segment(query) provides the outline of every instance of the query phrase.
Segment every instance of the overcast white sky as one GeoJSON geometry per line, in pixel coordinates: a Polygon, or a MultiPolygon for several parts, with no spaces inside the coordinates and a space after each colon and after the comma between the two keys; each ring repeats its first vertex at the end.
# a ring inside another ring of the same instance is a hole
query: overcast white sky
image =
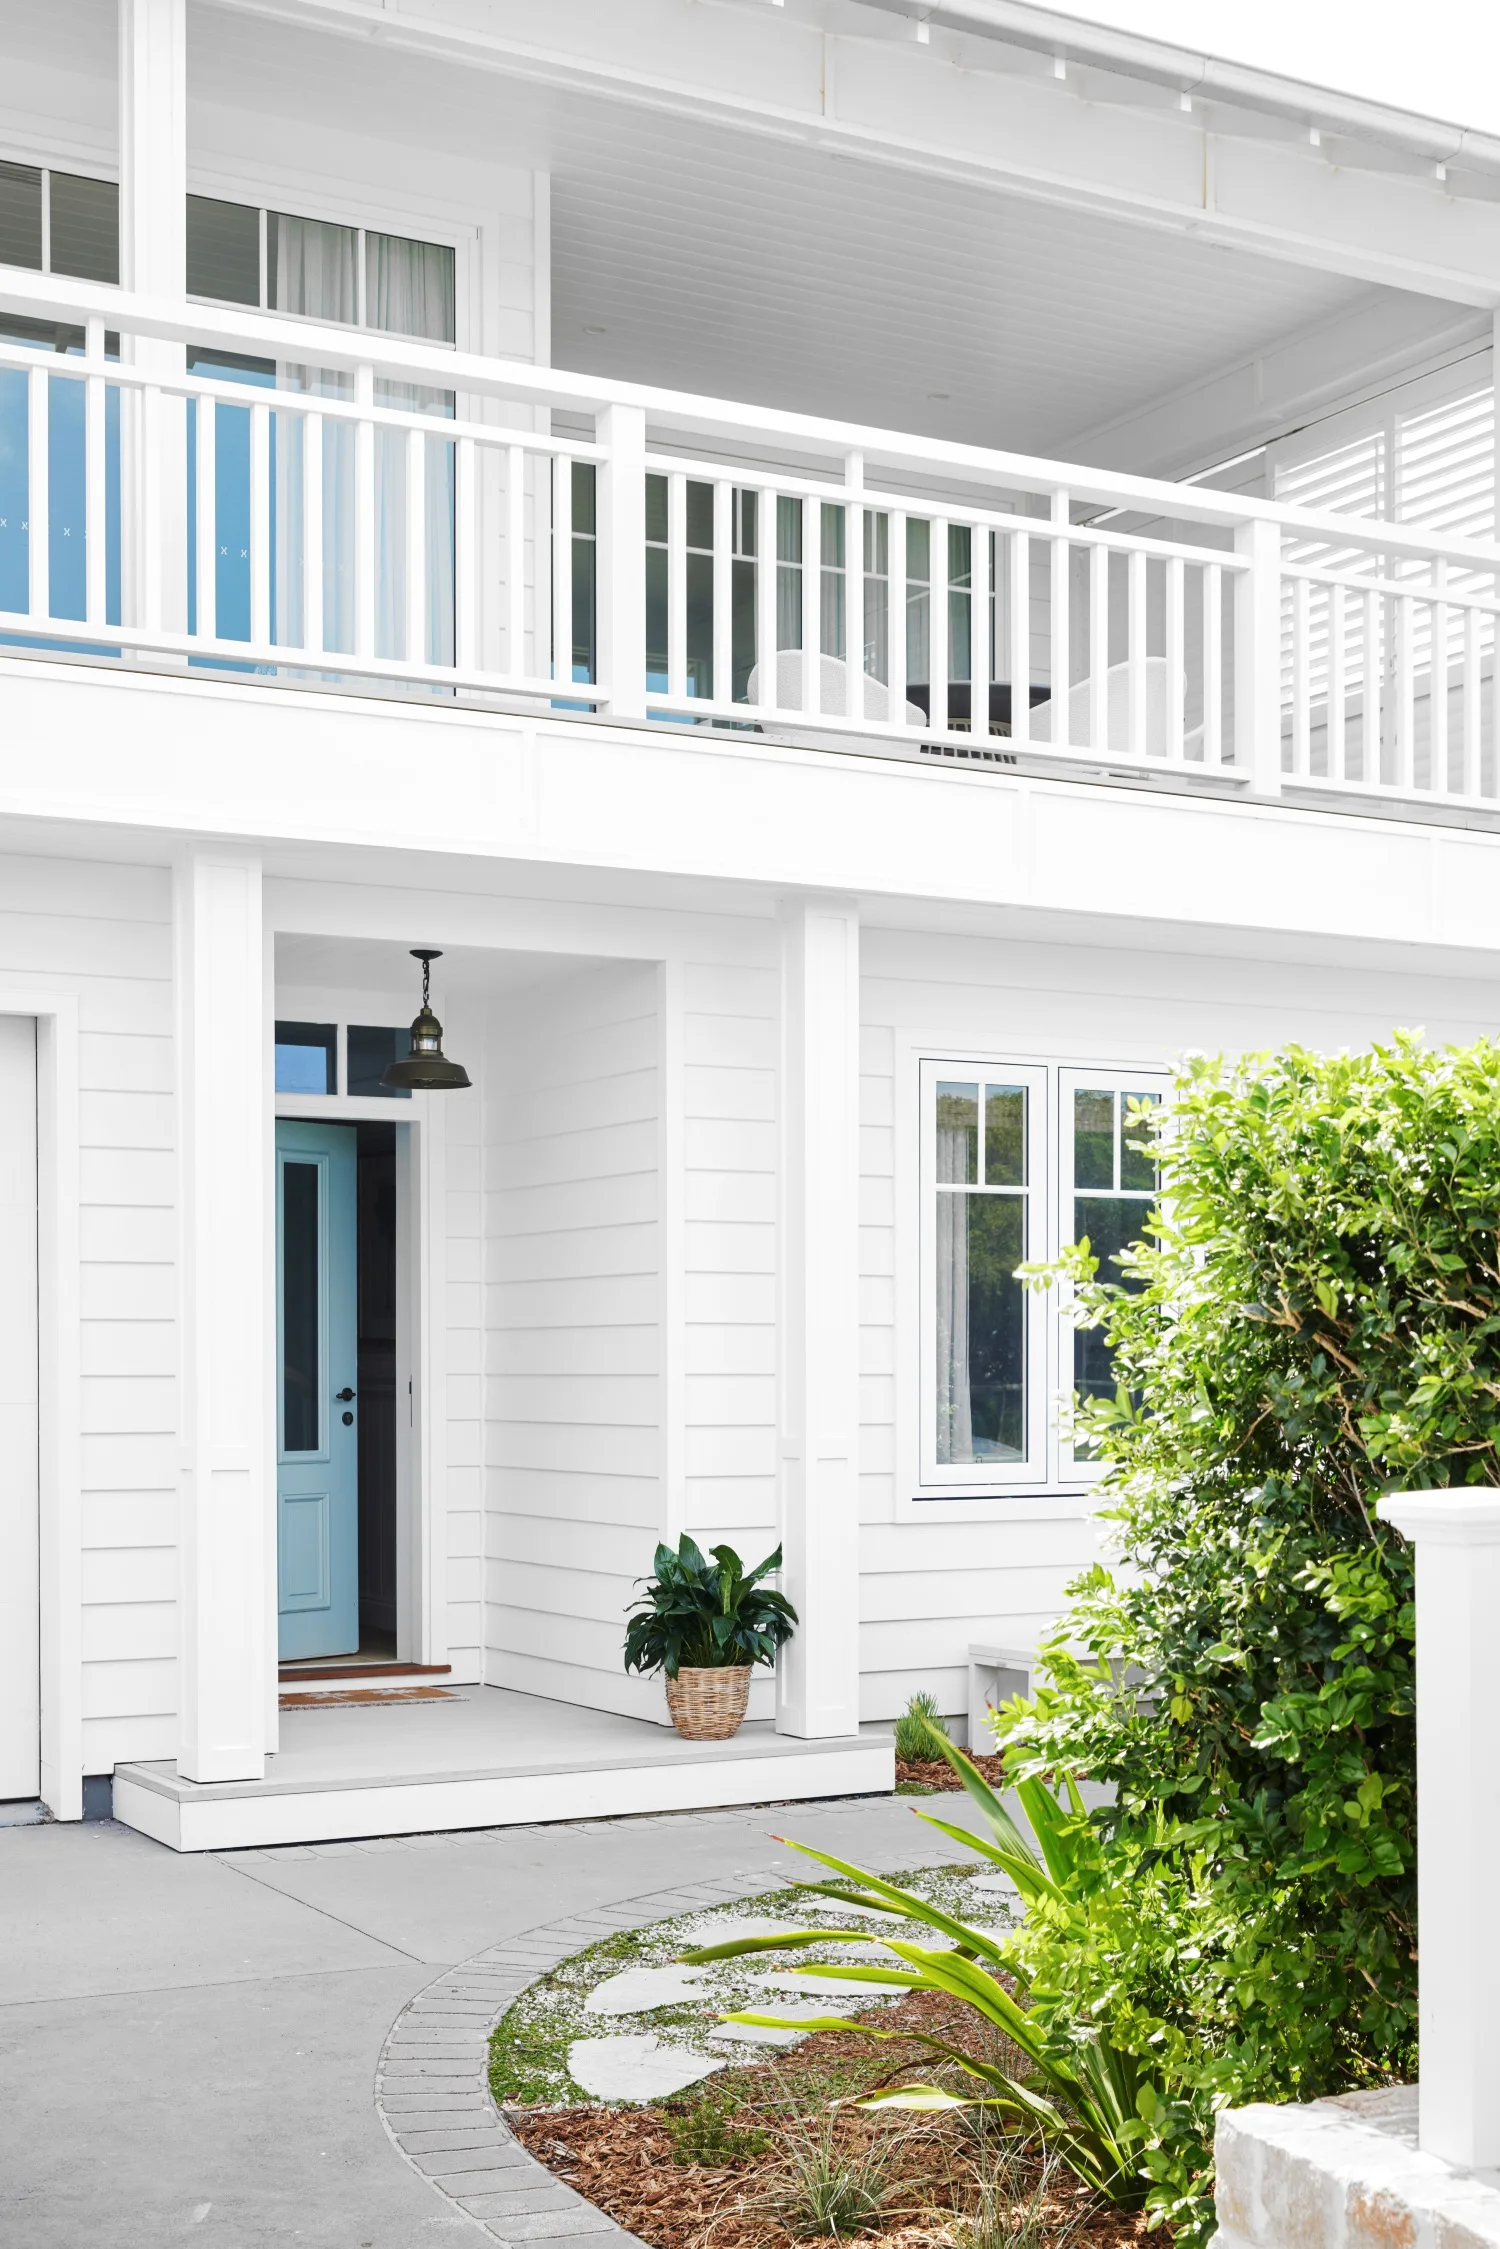
{"type": "Polygon", "coordinates": [[[1129,0],[1061,0],[1068,13],[1470,127],[1500,134],[1500,4],[1487,0],[1359,0],[1129,0]]]}

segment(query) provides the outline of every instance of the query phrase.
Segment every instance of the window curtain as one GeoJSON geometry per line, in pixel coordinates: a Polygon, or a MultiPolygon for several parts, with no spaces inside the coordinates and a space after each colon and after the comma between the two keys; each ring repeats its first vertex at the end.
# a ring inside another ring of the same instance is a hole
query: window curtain
{"type": "MultiPolygon", "coordinates": [[[[376,440],[376,509],[380,555],[377,583],[377,649],[380,654],[439,664],[454,662],[455,450],[451,440],[434,435],[426,440],[425,549],[427,646],[418,650],[406,649],[407,567],[406,433],[381,429],[376,440]]],[[[371,232],[365,243],[365,323],[371,329],[442,342],[455,340],[454,252],[449,247],[371,232]]],[[[453,419],[455,408],[453,392],[422,386],[382,383],[376,386],[377,402],[402,411],[453,419]]]]}
{"type": "Polygon", "coordinates": [[[940,1465],[961,1464],[973,1461],[969,1322],[970,1306],[968,1239],[969,1195],[949,1190],[944,1184],[968,1180],[969,1136],[963,1131],[939,1127],[936,1136],[936,1301],[937,1403],[936,1456],[940,1465]]]}
{"type": "MultiPolygon", "coordinates": [[[[267,295],[273,310],[351,326],[358,321],[358,233],[354,228],[272,212],[267,214],[267,295]]],[[[354,650],[355,437],[352,425],[331,418],[323,424],[322,465],[323,569],[323,639],[330,652],[354,650]]],[[[296,644],[303,638],[305,560],[302,546],[305,434],[300,415],[276,416],[276,570],[274,628],[278,642],[296,644]]],[[[283,387],[317,396],[352,400],[353,379],[343,372],[290,362],[279,370],[283,387]]]]}

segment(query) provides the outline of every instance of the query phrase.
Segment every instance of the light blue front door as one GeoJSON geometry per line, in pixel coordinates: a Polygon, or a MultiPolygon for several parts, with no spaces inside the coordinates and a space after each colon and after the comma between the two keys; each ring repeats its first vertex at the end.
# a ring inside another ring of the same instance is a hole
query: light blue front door
{"type": "Polygon", "coordinates": [[[353,1126],[281,1121],[277,1125],[278,1507],[279,1649],[283,1660],[354,1652],[359,1645],[356,1263],[356,1140],[353,1126]]]}

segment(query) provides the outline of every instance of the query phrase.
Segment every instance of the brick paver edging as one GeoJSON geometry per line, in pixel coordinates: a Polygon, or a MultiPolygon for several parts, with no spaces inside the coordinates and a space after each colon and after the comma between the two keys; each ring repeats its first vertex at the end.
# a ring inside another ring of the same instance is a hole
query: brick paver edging
{"type": "Polygon", "coordinates": [[[399,2016],[387,2039],[376,2075],[376,2105],[389,2136],[408,2163],[505,2249],[587,2236],[589,2244],[636,2245],[638,2239],[552,2174],[524,2149],[497,2111],[488,2088],[488,2041],[493,2027],[518,1996],[563,1960],[603,1938],[678,1915],[737,1901],[748,1893],[741,1877],[655,1892],[535,1927],[446,1971],[415,1996],[399,2016]]]}

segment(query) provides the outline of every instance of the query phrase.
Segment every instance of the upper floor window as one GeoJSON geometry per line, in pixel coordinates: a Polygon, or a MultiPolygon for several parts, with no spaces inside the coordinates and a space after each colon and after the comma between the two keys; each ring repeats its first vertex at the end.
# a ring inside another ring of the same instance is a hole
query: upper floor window
{"type": "Polygon", "coordinates": [[[113,181],[12,162],[0,162],[0,264],[117,285],[119,278],[119,190],[113,181]]]}
{"type": "Polygon", "coordinates": [[[1105,1280],[1123,1280],[1116,1254],[1141,1237],[1156,1193],[1156,1165],[1143,1147],[1143,1109],[1164,1097],[1164,1073],[1102,1069],[1059,1069],[969,1058],[924,1060],[921,1070],[922,1222],[922,1484],[930,1493],[1042,1487],[1088,1467],[1084,1450],[1070,1446],[1052,1402],[1059,1394],[1114,1395],[1115,1377],[1107,1342],[1099,1329],[1075,1330],[1061,1301],[1025,1289],[1015,1273],[1021,1263],[1054,1257],[1064,1243],[1087,1237],[1105,1280]]]}
{"type": "Polygon", "coordinates": [[[456,262],[453,247],[389,233],[190,194],[187,212],[187,284],[191,295],[446,343],[456,341],[456,262]]]}

